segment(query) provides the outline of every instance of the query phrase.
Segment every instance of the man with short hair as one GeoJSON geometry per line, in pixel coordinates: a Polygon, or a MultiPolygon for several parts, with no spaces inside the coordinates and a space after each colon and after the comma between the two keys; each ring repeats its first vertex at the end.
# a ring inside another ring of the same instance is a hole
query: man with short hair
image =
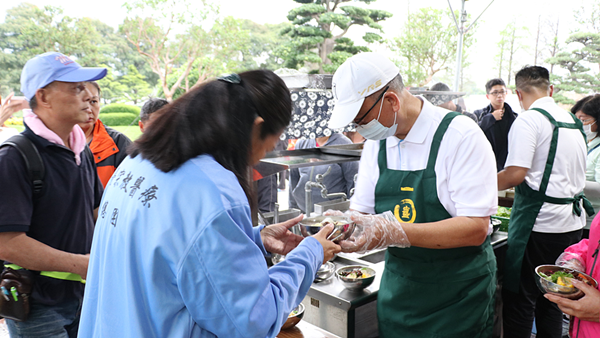
{"type": "Polygon", "coordinates": [[[498,173],[498,188],[502,190],[516,186],[516,192],[509,225],[508,247],[503,286],[503,328],[505,337],[530,337],[535,316],[538,337],[560,338],[562,334],[562,314],[557,305],[545,299],[537,286],[535,268],[540,265],[553,263],[566,247],[580,240],[585,222],[584,208],[588,214],[593,211],[590,204],[583,195],[586,177],[586,144],[581,121],[572,114],[559,107],[552,98],[553,87],[550,83],[548,70],[540,66],[524,67],[516,75],[516,94],[524,110],[515,121],[508,136],[509,151],[505,169],[498,173]]]}
{"type": "Polygon", "coordinates": [[[489,80],[486,84],[486,96],[491,104],[484,108],[474,111],[474,114],[478,117],[479,125],[492,146],[496,159],[496,164],[498,173],[504,168],[508,151],[508,133],[517,115],[505,101],[507,93],[506,85],[503,80],[499,78],[489,80]]]}
{"type": "Polygon", "coordinates": [[[146,102],[145,102],[140,111],[140,117],[139,126],[141,131],[144,132],[148,127],[151,123],[155,116],[152,114],[164,106],[168,104],[167,100],[159,98],[151,98],[146,102]]]}
{"type": "Polygon", "coordinates": [[[21,76],[21,89],[33,111],[24,111],[25,130],[22,134],[33,144],[42,160],[45,170],[41,192],[35,194],[25,161],[17,148],[8,145],[0,148],[0,248],[0,259],[5,260],[8,266],[16,270],[27,269],[35,274],[33,289],[29,299],[31,309],[27,320],[22,322],[6,319],[10,337],[76,337],[88,264],[95,218],[103,189],[90,151],[86,149],[86,138],[78,123],[86,122],[92,114],[90,104],[91,94],[85,82],[103,78],[108,70],[104,68],[83,68],[65,55],[58,53],[44,53],[29,60],[24,67],[21,76]]]}
{"type": "Polygon", "coordinates": [[[387,248],[385,268],[378,294],[379,337],[455,337],[486,338],[491,336],[493,327],[496,262],[488,235],[491,231],[489,217],[497,211],[497,185],[492,151],[480,128],[467,117],[433,105],[422,97],[414,97],[404,86],[398,67],[385,57],[376,53],[359,53],[346,60],[338,69],[332,78],[332,91],[337,101],[329,122],[329,128],[340,128],[353,121],[359,133],[367,138],[360,161],[355,193],[351,200],[350,208],[358,212],[351,215],[358,225],[352,237],[340,243],[344,251],[353,252],[387,248]]]}

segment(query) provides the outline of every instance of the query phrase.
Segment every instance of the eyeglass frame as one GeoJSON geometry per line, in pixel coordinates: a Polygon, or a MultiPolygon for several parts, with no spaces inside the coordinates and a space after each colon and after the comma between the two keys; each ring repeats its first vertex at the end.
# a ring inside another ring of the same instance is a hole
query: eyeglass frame
{"type": "Polygon", "coordinates": [[[506,95],[509,93],[505,90],[501,92],[491,92],[487,94],[490,95],[497,97],[499,95],[506,95]]]}
{"type": "Polygon", "coordinates": [[[382,93],[379,96],[371,108],[356,122],[352,122],[356,125],[360,125],[360,124],[364,119],[377,104],[383,97],[385,93],[386,93],[390,86],[386,86],[382,93]]]}

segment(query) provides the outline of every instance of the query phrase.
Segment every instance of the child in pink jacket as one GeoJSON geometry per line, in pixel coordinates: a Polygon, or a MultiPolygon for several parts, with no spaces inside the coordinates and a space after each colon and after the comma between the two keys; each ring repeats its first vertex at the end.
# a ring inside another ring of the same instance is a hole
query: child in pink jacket
{"type": "MultiPolygon", "coordinates": [[[[571,329],[570,336],[574,338],[595,338],[600,337],[600,291],[582,282],[573,280],[573,285],[584,292],[585,296],[577,300],[571,300],[554,295],[548,294],[544,295],[547,299],[557,304],[563,312],[575,318],[573,327],[571,329]]],[[[596,281],[600,281],[600,259],[598,259],[598,253],[600,241],[600,217],[596,217],[591,224],[589,240],[585,239],[565,249],[565,253],[557,260],[557,265],[566,265],[580,271],[583,271],[594,278],[596,281]]]]}

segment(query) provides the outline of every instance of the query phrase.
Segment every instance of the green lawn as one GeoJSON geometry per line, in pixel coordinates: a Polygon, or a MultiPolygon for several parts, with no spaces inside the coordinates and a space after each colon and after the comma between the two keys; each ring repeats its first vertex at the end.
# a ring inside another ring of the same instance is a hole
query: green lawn
{"type": "MultiPolygon", "coordinates": [[[[137,125],[125,126],[114,126],[110,127],[124,134],[130,139],[133,141],[137,139],[142,134],[140,130],[138,125],[136,124],[137,125]]],[[[20,132],[24,131],[24,126],[11,126],[18,130],[20,132]]]]}

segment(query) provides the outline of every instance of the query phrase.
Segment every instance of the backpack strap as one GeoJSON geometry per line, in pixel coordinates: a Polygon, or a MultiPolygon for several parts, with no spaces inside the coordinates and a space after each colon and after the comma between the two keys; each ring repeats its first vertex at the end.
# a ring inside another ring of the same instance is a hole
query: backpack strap
{"type": "Polygon", "coordinates": [[[45,169],[43,161],[39,152],[31,140],[24,135],[20,134],[11,137],[0,145],[0,147],[11,146],[17,149],[20,153],[25,162],[33,187],[33,194],[34,198],[40,196],[43,188],[43,180],[45,176],[45,169]]]}

